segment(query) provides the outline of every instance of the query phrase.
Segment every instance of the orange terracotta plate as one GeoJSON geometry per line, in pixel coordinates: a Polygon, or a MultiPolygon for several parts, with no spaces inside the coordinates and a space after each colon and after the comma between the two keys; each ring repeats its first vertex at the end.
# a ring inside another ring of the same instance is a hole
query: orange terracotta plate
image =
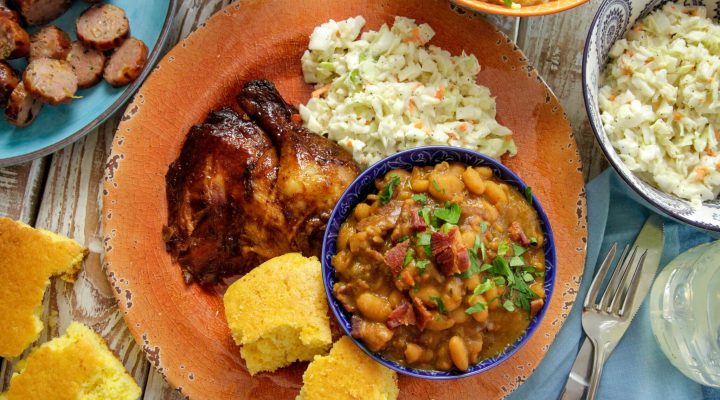
{"type": "Polygon", "coordinates": [[[165,251],[160,231],[167,218],[164,177],[170,163],[177,157],[190,127],[204,120],[208,112],[231,101],[245,79],[271,78],[288,101],[296,105],[307,100],[312,89],[302,81],[300,59],[314,27],[332,18],[338,20],[362,14],[368,21],[368,29],[377,29],[384,22],[391,23],[396,15],[411,17],[430,24],[438,35],[431,41],[455,54],[465,51],[475,54],[483,67],[478,82],[489,87],[497,100],[498,120],[513,130],[520,153],[514,158],[505,160],[534,190],[550,218],[558,245],[558,271],[556,289],[544,321],[528,343],[501,366],[470,378],[440,383],[400,377],[401,399],[422,398],[444,399],[473,398],[493,399],[505,396],[525,380],[539,363],[571,309],[583,270],[587,230],[581,164],[571,129],[560,104],[523,56],[504,35],[482,18],[454,12],[446,0],[376,0],[361,2],[334,0],[251,0],[237,2],[217,13],[209,22],[173,49],[158,66],[128,108],[116,134],[107,168],[104,195],[105,258],[107,273],[130,330],[151,361],[169,381],[192,399],[293,399],[298,393],[306,364],[298,363],[274,373],[262,373],[250,378],[225,323],[221,292],[184,285],[180,269],[165,251]]]}

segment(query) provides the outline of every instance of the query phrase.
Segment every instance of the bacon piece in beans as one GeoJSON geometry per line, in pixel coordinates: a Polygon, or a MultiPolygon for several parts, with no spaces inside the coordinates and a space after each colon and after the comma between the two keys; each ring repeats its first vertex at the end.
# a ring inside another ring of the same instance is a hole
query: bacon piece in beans
{"type": "Polygon", "coordinates": [[[403,300],[401,304],[396,307],[389,315],[387,319],[386,324],[389,328],[393,329],[399,326],[403,325],[407,326],[416,324],[416,317],[413,309],[409,302],[403,300]]]}
{"type": "Polygon", "coordinates": [[[394,276],[397,276],[402,270],[404,265],[404,259],[408,249],[409,245],[409,241],[405,241],[398,244],[389,250],[385,254],[385,261],[394,276]]]}
{"type": "Polygon", "coordinates": [[[94,49],[90,49],[86,47],[79,42],[73,42],[69,53],[66,59],[71,65],[78,79],[78,87],[81,89],[90,87],[98,83],[102,78],[103,70],[106,60],[105,54],[94,49]]]}
{"type": "Polygon", "coordinates": [[[9,98],[11,94],[18,85],[20,81],[16,72],[10,65],[3,61],[0,61],[0,106],[5,107],[9,98]]]}
{"type": "Polygon", "coordinates": [[[30,60],[41,58],[51,58],[61,60],[65,60],[71,48],[71,40],[66,32],[54,25],[49,25],[32,34],[30,38],[30,60]]]}
{"type": "Polygon", "coordinates": [[[24,127],[30,124],[35,118],[40,111],[43,103],[36,97],[26,91],[23,82],[20,82],[13,92],[11,94],[5,109],[5,114],[7,119],[10,123],[19,127],[24,127]]]}
{"type": "Polygon", "coordinates": [[[102,77],[112,86],[117,87],[126,85],[138,78],[142,72],[147,63],[148,50],[143,42],[135,38],[128,38],[123,45],[114,51],[107,64],[102,77]]]}
{"type": "Polygon", "coordinates": [[[84,11],[78,18],[76,22],[77,38],[86,46],[101,51],[111,50],[120,46],[130,34],[129,22],[123,9],[110,4],[99,4],[91,7],[84,11]]]}
{"type": "Polygon", "coordinates": [[[70,101],[76,93],[78,86],[77,77],[73,71],[72,67],[68,61],[45,58],[41,58],[32,61],[28,66],[23,75],[23,81],[28,91],[42,100],[43,102],[54,105],[65,103],[70,101]]]}
{"type": "Polygon", "coordinates": [[[17,8],[29,25],[41,25],[51,21],[63,14],[70,6],[72,2],[71,0],[13,0],[17,7],[17,8]]]}
{"type": "Polygon", "coordinates": [[[0,18],[0,59],[13,59],[27,56],[29,54],[30,46],[30,38],[27,32],[16,22],[7,18],[0,18]]]}
{"type": "Polygon", "coordinates": [[[433,232],[431,238],[431,247],[432,253],[435,258],[437,264],[445,276],[451,276],[454,274],[463,272],[469,269],[470,265],[469,257],[467,253],[467,249],[463,243],[461,235],[458,228],[454,225],[447,234],[442,232],[433,232]]]}

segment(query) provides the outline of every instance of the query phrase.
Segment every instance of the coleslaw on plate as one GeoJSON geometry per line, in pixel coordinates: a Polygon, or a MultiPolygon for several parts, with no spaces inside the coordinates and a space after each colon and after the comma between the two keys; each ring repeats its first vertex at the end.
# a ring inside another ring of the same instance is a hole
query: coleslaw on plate
{"type": "Polygon", "coordinates": [[[359,16],[338,22],[332,20],[315,28],[310,37],[308,48],[301,59],[304,78],[307,83],[316,84],[316,89],[308,103],[299,107],[300,114],[307,128],[318,134],[325,135],[349,151],[362,167],[366,167],[389,155],[404,149],[425,145],[449,145],[469,148],[497,158],[506,153],[514,156],[517,150],[510,130],[495,121],[496,104],[488,88],[475,83],[481,67],[476,57],[465,53],[455,56],[434,45],[425,46],[435,34],[428,24],[417,25],[414,20],[397,16],[391,29],[385,24],[377,31],[360,32],[365,24],[364,17],[359,16]]]}

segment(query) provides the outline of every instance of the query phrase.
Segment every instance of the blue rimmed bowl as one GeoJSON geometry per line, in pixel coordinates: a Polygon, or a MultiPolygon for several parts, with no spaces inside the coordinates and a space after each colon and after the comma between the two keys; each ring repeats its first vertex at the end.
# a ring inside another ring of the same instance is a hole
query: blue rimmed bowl
{"type": "MultiPolygon", "coordinates": [[[[678,197],[661,191],[634,174],[624,163],[613,146],[604,130],[601,118],[601,113],[598,103],[603,71],[607,63],[609,52],[615,42],[623,38],[625,34],[636,22],[666,4],[670,0],[603,0],[590,26],[585,45],[583,56],[582,76],[584,100],[589,121],[596,138],[608,161],[623,180],[648,206],[678,221],[703,229],[716,236],[720,231],[720,198],[698,204],[694,204],[678,197]]],[[[720,19],[720,0],[686,0],[685,5],[702,6],[707,7],[707,16],[717,23],[720,19]]]]}
{"type": "Polygon", "coordinates": [[[540,324],[549,306],[555,283],[557,259],[554,238],[549,220],[537,198],[533,195],[533,207],[537,211],[545,237],[544,248],[546,261],[545,282],[545,302],[542,309],[533,318],[525,332],[501,353],[472,366],[466,371],[442,371],[413,369],[394,362],[377,353],[370,350],[361,342],[351,336],[351,321],[352,314],[346,311],[333,294],[333,286],[335,282],[335,271],[330,260],[336,253],[336,245],[338,233],[343,222],[350,216],[356,205],[365,200],[368,195],[377,192],[374,182],[392,170],[399,169],[411,170],[415,166],[429,166],[444,162],[458,162],[472,166],[485,166],[492,169],[496,177],[524,193],[527,186],[517,175],[494,159],[480,153],[465,149],[446,146],[417,147],[416,148],[400,152],[384,159],[373,165],[358,176],[341,196],[330,217],[324,237],[321,256],[324,285],[330,308],[344,331],[362,350],[379,363],[402,374],[417,378],[436,380],[456,379],[471,376],[490,369],[505,361],[525,344],[540,324]]]}

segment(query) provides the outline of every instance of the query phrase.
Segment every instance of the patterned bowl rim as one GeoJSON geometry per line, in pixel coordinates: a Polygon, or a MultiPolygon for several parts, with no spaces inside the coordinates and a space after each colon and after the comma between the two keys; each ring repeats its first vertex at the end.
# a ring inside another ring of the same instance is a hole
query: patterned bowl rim
{"type": "MultiPolygon", "coordinates": [[[[615,0],[603,0],[598,9],[590,25],[586,39],[583,52],[582,69],[582,88],[585,107],[589,123],[599,145],[609,163],[622,179],[632,190],[653,207],[672,218],[686,224],[713,232],[720,232],[720,226],[708,223],[702,220],[689,218],[668,208],[664,203],[650,196],[640,187],[634,183],[629,174],[646,184],[651,185],[634,176],[631,171],[625,171],[623,161],[616,160],[613,156],[617,154],[610,144],[610,146],[604,145],[602,140],[606,135],[602,126],[597,126],[591,116],[594,105],[590,97],[589,88],[590,83],[588,75],[590,54],[591,41],[595,37],[597,25],[603,12],[608,4],[615,0]]],[[[678,197],[661,191],[665,195],[671,196],[684,203],[690,203],[685,200],[678,197]]],[[[605,67],[600,65],[600,61],[598,58],[598,71],[600,74],[605,67]]],[[[661,7],[664,2],[660,1],[657,7],[661,7]]],[[[691,205],[692,209],[698,206],[691,205]]],[[[702,204],[701,208],[707,207],[702,204]]],[[[595,42],[595,46],[599,45],[595,42]]]]}
{"type": "Polygon", "coordinates": [[[523,193],[528,186],[512,171],[493,158],[472,150],[447,146],[423,146],[402,151],[385,158],[369,167],[357,177],[340,197],[329,219],[323,239],[321,258],[323,281],[328,303],[344,332],[361,349],[373,359],[386,367],[405,375],[417,378],[433,380],[448,380],[468,377],[488,370],[500,364],[509,358],[526,343],[539,326],[549,306],[555,286],[557,259],[554,236],[549,220],[536,196],[532,194],[532,205],[538,214],[543,232],[545,236],[544,251],[546,258],[546,266],[544,287],[546,300],[541,310],[530,322],[523,334],[498,355],[481,361],[463,372],[455,370],[451,371],[423,370],[405,367],[370,350],[361,342],[352,336],[349,319],[350,313],[345,311],[333,295],[334,271],[329,259],[335,254],[335,244],[339,228],[355,206],[374,190],[374,180],[372,176],[382,176],[396,167],[389,165],[396,161],[407,160],[405,164],[416,166],[434,165],[443,161],[432,161],[432,154],[443,153],[447,161],[456,161],[475,166],[487,166],[492,168],[495,176],[518,189],[523,193]],[[429,153],[430,157],[413,159],[413,155],[423,152],[429,153]],[[345,208],[343,203],[349,203],[345,208]]]}

